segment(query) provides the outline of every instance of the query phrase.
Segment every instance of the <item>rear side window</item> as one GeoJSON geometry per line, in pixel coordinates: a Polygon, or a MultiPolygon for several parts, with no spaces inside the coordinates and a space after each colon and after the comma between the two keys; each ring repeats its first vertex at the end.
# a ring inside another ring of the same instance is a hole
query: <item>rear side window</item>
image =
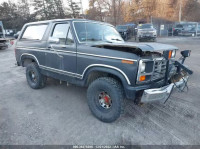
{"type": "Polygon", "coordinates": [[[42,39],[47,27],[47,24],[43,24],[41,25],[36,25],[28,26],[25,31],[22,37],[22,39],[35,40],[40,40],[42,39]]]}

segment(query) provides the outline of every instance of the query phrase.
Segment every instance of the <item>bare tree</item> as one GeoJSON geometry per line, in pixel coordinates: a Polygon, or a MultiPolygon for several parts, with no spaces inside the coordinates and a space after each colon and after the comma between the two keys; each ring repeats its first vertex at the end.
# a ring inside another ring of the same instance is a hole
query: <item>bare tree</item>
{"type": "Polygon", "coordinates": [[[90,6],[89,10],[87,12],[88,18],[101,21],[105,21],[114,24],[112,25],[116,25],[122,22],[121,20],[123,20],[122,12],[122,8],[124,0],[90,0],[89,2],[90,6]]]}
{"type": "Polygon", "coordinates": [[[75,18],[80,16],[80,11],[81,9],[78,3],[77,3],[72,0],[67,0],[70,10],[70,15],[74,17],[75,18]]]}

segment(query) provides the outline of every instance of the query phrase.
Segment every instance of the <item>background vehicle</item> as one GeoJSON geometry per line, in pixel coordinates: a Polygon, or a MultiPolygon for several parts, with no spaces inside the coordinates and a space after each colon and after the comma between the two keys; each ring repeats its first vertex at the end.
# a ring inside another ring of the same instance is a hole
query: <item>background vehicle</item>
{"type": "Polygon", "coordinates": [[[6,37],[5,39],[5,35],[3,25],[1,21],[0,22],[0,50],[5,49],[8,47],[6,37]]]}
{"type": "Polygon", "coordinates": [[[196,23],[188,22],[183,22],[185,23],[180,23],[175,25],[175,27],[169,28],[169,29],[168,31],[171,36],[172,34],[173,32],[173,36],[192,36],[194,34],[194,30],[196,30],[196,25],[197,25],[196,23]]]}
{"type": "Polygon", "coordinates": [[[127,25],[119,25],[117,26],[116,27],[117,31],[118,31],[124,40],[128,40],[132,35],[133,31],[132,33],[131,26],[127,25]]]}
{"type": "Polygon", "coordinates": [[[14,38],[17,39],[21,31],[18,31],[15,35],[14,33],[14,38]]]}
{"type": "Polygon", "coordinates": [[[151,40],[156,41],[157,36],[157,32],[155,28],[154,28],[152,24],[139,24],[136,29],[137,35],[136,34],[136,39],[137,41],[146,40],[151,40]]]}
{"type": "Polygon", "coordinates": [[[136,24],[132,23],[128,23],[125,25],[129,26],[131,32],[131,36],[134,36],[135,34],[135,28],[138,26],[136,24]]]}
{"type": "Polygon", "coordinates": [[[188,74],[192,74],[192,71],[187,68],[183,65],[185,58],[190,55],[190,51],[182,51],[183,58],[181,62],[175,61],[176,52],[178,49],[174,46],[155,43],[146,44],[125,43],[120,35],[112,25],[105,23],[87,20],[75,19],[66,19],[62,20],[52,20],[39,22],[29,23],[24,26],[16,43],[16,60],[18,65],[26,67],[26,76],[29,86],[34,89],[39,89],[44,87],[48,77],[50,77],[76,85],[88,87],[87,93],[88,105],[93,115],[103,122],[112,122],[119,118],[124,109],[124,100],[127,99],[133,100],[137,104],[141,103],[160,102],[166,102],[169,98],[172,92],[174,86],[184,88],[188,79],[188,74]]]}
{"type": "Polygon", "coordinates": [[[187,29],[188,30],[182,30],[182,33],[181,31],[180,35],[185,36],[197,36],[195,35],[200,36],[200,26],[198,26],[198,28],[195,27],[187,29]]]}
{"type": "Polygon", "coordinates": [[[10,29],[6,29],[5,32],[6,37],[12,37],[14,34],[14,30],[10,29]]]}

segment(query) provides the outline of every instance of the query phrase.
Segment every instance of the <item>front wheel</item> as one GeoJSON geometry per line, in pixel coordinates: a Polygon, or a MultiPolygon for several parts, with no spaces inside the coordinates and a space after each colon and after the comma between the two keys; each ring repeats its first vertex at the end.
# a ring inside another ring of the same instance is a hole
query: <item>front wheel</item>
{"type": "Polygon", "coordinates": [[[135,40],[136,42],[140,42],[142,40],[138,39],[140,38],[136,36],[135,40]]]}
{"type": "Polygon", "coordinates": [[[45,77],[47,76],[42,75],[40,72],[38,65],[35,63],[30,63],[26,68],[26,75],[27,81],[30,87],[34,89],[39,89],[44,87],[46,83],[47,78],[45,77]]]}
{"type": "Polygon", "coordinates": [[[119,118],[124,109],[124,96],[122,86],[118,81],[112,78],[104,77],[105,78],[100,78],[92,82],[88,88],[87,94],[88,104],[91,111],[94,116],[100,120],[104,122],[112,122],[119,118]]]}
{"type": "Polygon", "coordinates": [[[154,37],[153,42],[157,42],[157,39],[155,38],[154,37]]]}

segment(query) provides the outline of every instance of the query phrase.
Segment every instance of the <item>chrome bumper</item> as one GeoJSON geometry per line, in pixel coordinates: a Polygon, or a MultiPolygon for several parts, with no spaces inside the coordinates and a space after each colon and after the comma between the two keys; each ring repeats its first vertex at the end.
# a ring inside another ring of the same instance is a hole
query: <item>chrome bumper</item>
{"type": "Polygon", "coordinates": [[[153,89],[144,90],[144,92],[142,96],[141,101],[143,103],[148,103],[152,102],[159,101],[163,103],[169,98],[172,92],[174,87],[176,88],[177,87],[181,89],[183,89],[185,86],[185,82],[187,82],[189,77],[187,77],[189,76],[185,77],[178,82],[169,84],[169,85],[159,88],[153,89]]]}
{"type": "Polygon", "coordinates": [[[183,90],[185,87],[185,83],[188,82],[189,76],[187,76],[183,78],[178,82],[174,83],[175,85],[174,84],[175,88],[177,87],[181,90],[183,90]]]}

